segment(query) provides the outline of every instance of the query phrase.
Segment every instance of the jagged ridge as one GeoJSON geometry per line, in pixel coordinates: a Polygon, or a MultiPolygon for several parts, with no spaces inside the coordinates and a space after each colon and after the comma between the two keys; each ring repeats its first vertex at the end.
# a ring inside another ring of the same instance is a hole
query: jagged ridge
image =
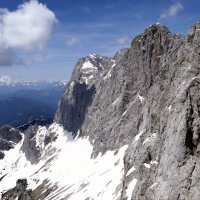
{"type": "MultiPolygon", "coordinates": [[[[153,25],[146,29],[143,34],[137,36],[132,42],[131,47],[108,61],[104,67],[104,72],[100,74],[93,84],[81,83],[87,85],[87,88],[95,87],[96,92],[89,106],[87,106],[83,115],[83,122],[78,131],[83,136],[89,136],[90,140],[94,147],[93,155],[96,156],[100,152],[105,152],[109,150],[117,149],[125,144],[130,144],[125,157],[125,171],[127,172],[133,165],[136,169],[131,177],[124,176],[124,185],[121,197],[123,199],[126,195],[126,189],[133,178],[139,180],[136,185],[133,195],[134,199],[196,199],[200,198],[200,193],[197,191],[200,183],[195,181],[198,176],[196,171],[199,167],[198,148],[199,148],[198,101],[199,97],[198,93],[199,89],[199,51],[200,39],[199,22],[191,28],[187,39],[184,36],[171,34],[167,28],[160,24],[153,25]],[[141,134],[139,142],[135,143],[133,138],[141,134]]],[[[56,121],[64,125],[62,122],[66,107],[69,111],[72,103],[76,97],[76,92],[71,88],[67,87],[65,94],[58,110],[56,121]]],[[[80,79],[72,80],[77,84],[81,84],[80,79]]],[[[82,103],[80,99],[76,104],[82,103]]],[[[68,112],[66,116],[71,116],[68,112]]],[[[80,76],[76,73],[76,77],[80,76]]]]}

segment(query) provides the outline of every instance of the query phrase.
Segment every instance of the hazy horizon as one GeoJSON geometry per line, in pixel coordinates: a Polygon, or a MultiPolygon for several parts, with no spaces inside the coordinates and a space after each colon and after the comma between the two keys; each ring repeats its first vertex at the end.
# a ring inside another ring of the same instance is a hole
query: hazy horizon
{"type": "Polygon", "coordinates": [[[142,32],[151,24],[159,22],[167,26],[172,33],[176,33],[187,34],[188,30],[192,24],[196,23],[199,19],[198,9],[200,2],[196,0],[189,2],[185,0],[168,0],[164,1],[154,0],[149,3],[149,1],[111,0],[93,1],[89,0],[83,1],[79,0],[63,2],[58,2],[47,0],[43,0],[39,1],[35,0],[27,1],[17,0],[14,2],[11,0],[0,2],[0,31],[1,36],[0,45],[0,76],[8,76],[13,79],[28,81],[39,80],[69,80],[72,70],[78,59],[92,53],[108,56],[112,56],[119,49],[125,47],[129,47],[132,40],[136,35],[142,32]]]}

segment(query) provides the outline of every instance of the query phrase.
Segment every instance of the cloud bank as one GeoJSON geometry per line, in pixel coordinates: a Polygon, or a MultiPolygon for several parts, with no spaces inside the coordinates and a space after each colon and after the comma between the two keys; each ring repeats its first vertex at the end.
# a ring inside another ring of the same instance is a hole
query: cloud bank
{"type": "Polygon", "coordinates": [[[173,2],[171,6],[161,14],[160,19],[164,19],[169,17],[173,17],[177,15],[177,13],[183,9],[183,5],[179,2],[173,2]]]}
{"type": "Polygon", "coordinates": [[[41,49],[45,47],[52,33],[53,27],[57,20],[55,14],[44,5],[40,3],[36,0],[32,0],[30,1],[18,6],[17,10],[12,12],[6,9],[0,9],[0,52],[3,52],[3,56],[0,54],[0,65],[9,65],[16,64],[14,57],[14,51],[19,48],[25,50],[41,49]]]}

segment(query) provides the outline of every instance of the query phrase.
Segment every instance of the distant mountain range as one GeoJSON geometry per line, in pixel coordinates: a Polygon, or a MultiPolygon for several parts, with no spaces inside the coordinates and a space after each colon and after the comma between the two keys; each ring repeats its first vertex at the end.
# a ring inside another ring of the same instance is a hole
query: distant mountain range
{"type": "Polygon", "coordinates": [[[48,88],[56,88],[56,89],[65,87],[67,81],[31,81],[23,81],[13,80],[8,76],[0,76],[0,94],[4,93],[6,94],[11,93],[15,91],[22,90],[32,90],[30,89],[36,90],[40,90],[48,88]]]}
{"type": "Polygon", "coordinates": [[[15,127],[21,126],[32,121],[44,120],[48,121],[52,121],[59,101],[61,97],[65,87],[67,81],[38,81],[30,82],[14,81],[7,77],[0,77],[0,125],[5,124],[9,124],[15,127]]]}

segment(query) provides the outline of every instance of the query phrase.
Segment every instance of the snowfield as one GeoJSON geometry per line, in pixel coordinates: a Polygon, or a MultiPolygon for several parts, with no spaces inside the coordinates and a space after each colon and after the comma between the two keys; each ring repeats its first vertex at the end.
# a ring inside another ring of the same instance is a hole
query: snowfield
{"type": "Polygon", "coordinates": [[[78,139],[73,140],[68,132],[63,130],[62,126],[55,123],[48,128],[41,126],[36,136],[37,146],[43,153],[38,164],[32,165],[26,158],[24,153],[20,149],[22,145],[23,141],[15,146],[15,148],[5,153],[5,158],[0,161],[0,177],[5,176],[0,183],[0,193],[9,190],[15,186],[17,179],[24,178],[28,179],[28,189],[37,190],[39,186],[43,185],[43,194],[47,189],[52,191],[45,199],[58,200],[65,199],[75,200],[90,199],[101,200],[105,199],[114,200],[120,196],[121,182],[124,172],[123,158],[127,146],[123,146],[118,152],[110,151],[103,155],[99,154],[95,159],[91,158],[93,148],[88,138],[78,139]],[[54,131],[57,135],[57,140],[46,146],[44,144],[44,136],[50,134],[48,133],[54,131]]]}

